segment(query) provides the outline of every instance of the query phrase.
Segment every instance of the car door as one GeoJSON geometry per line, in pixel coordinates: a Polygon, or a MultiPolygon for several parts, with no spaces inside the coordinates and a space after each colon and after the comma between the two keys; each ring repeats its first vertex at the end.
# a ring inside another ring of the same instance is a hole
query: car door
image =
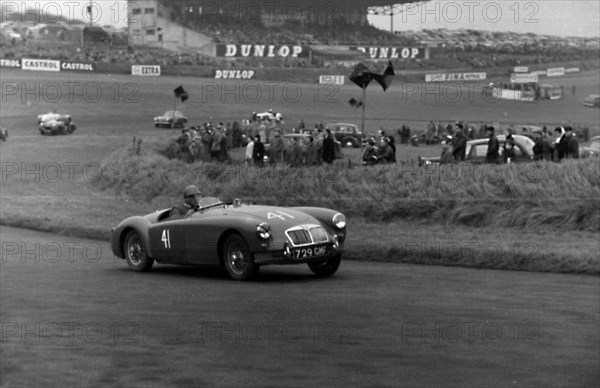
{"type": "Polygon", "coordinates": [[[185,261],[189,264],[219,264],[217,246],[219,237],[223,229],[221,226],[221,218],[228,215],[226,209],[211,209],[203,213],[197,213],[193,215],[185,229],[187,248],[185,261]]]}
{"type": "Polygon", "coordinates": [[[181,220],[165,221],[152,225],[149,229],[149,243],[153,258],[164,263],[184,263],[185,261],[187,248],[185,231],[187,220],[182,218],[181,220]]]}

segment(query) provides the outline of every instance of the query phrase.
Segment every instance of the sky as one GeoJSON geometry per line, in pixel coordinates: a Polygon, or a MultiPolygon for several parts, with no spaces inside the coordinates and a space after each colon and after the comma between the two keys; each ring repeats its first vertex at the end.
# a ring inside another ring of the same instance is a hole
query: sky
{"type": "MultiPolygon", "coordinates": [[[[494,1],[482,0],[475,1],[471,0],[445,1],[433,0],[429,2],[409,6],[401,13],[394,16],[394,30],[399,31],[441,28],[456,29],[462,28],[493,31],[508,31],[565,36],[577,36],[600,37],[600,0],[540,0],[534,1],[498,0],[494,1]]],[[[85,8],[91,1],[85,0],[0,0],[3,12],[15,10],[23,11],[27,8],[37,7],[41,12],[48,14],[60,14],[70,19],[82,19],[89,23],[89,17],[85,8]]],[[[91,0],[94,6],[93,23],[100,25],[113,25],[117,27],[126,27],[128,10],[126,0],[91,0]]],[[[375,27],[390,31],[390,16],[372,15],[368,19],[375,27]]],[[[281,0],[282,3],[289,0],[281,0]]]]}

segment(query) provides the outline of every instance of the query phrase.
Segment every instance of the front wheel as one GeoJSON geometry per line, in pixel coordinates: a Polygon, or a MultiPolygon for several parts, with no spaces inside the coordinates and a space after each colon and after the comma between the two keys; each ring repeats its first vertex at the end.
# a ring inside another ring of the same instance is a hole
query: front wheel
{"type": "Polygon", "coordinates": [[[125,257],[130,270],[138,272],[146,272],[150,270],[154,262],[153,258],[149,258],[144,249],[142,238],[136,230],[130,230],[125,237],[124,251],[125,257]]]}
{"type": "Polygon", "coordinates": [[[225,267],[230,277],[236,280],[248,280],[255,276],[258,272],[259,266],[255,264],[253,256],[249,249],[245,240],[240,235],[235,234],[228,236],[223,246],[222,256],[225,267]]]}
{"type": "Polygon", "coordinates": [[[308,265],[311,271],[318,276],[325,277],[333,275],[338,269],[340,265],[341,261],[341,254],[337,254],[337,255],[330,258],[324,261],[320,262],[308,263],[308,265]]]}

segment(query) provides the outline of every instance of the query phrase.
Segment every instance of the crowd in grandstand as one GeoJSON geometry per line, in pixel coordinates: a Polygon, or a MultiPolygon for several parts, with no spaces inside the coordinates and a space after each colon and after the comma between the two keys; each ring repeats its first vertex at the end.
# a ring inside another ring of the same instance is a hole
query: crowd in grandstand
{"type": "MultiPolygon", "coordinates": [[[[212,38],[215,43],[250,44],[292,44],[306,46],[316,45],[387,46],[405,47],[430,46],[430,61],[409,61],[405,68],[438,67],[446,68],[461,67],[482,68],[564,62],[597,58],[600,40],[596,38],[565,38],[539,35],[462,30],[446,30],[442,29],[392,34],[369,25],[355,25],[340,21],[322,24],[293,21],[267,27],[259,22],[249,23],[202,23],[192,19],[184,21],[186,25],[212,38]]],[[[238,58],[234,61],[197,54],[171,52],[157,47],[127,47],[126,39],[116,38],[123,33],[111,31],[105,41],[80,45],[49,38],[52,33],[61,34],[60,28],[48,35],[30,33],[31,25],[17,26],[13,23],[4,23],[0,42],[1,56],[8,59],[12,58],[31,57],[87,62],[138,64],[242,67],[270,66],[279,67],[322,67],[324,62],[315,58],[311,61],[307,58],[238,58]],[[18,31],[22,39],[13,38],[18,31]]],[[[183,22],[179,16],[172,15],[176,21],[183,22]]]]}

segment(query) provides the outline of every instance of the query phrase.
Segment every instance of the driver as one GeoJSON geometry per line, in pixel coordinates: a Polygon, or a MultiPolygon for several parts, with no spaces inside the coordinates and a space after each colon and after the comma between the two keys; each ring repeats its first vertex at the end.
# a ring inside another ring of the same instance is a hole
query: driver
{"type": "Polygon", "coordinates": [[[195,212],[199,210],[198,198],[203,196],[201,192],[195,185],[190,185],[185,188],[183,192],[184,203],[178,205],[172,208],[170,213],[169,220],[173,220],[177,219],[186,218],[190,216],[195,212]]]}

